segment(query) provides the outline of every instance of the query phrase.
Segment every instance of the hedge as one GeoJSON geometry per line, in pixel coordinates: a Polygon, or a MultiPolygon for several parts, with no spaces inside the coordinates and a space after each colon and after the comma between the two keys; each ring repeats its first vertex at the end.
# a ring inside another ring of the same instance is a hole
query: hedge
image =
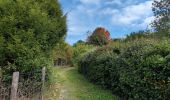
{"type": "Polygon", "coordinates": [[[142,39],[142,40],[135,41],[126,43],[122,43],[122,44],[116,47],[115,46],[105,47],[99,48],[99,49],[84,56],[79,63],[79,72],[81,73],[88,79],[92,82],[96,84],[100,85],[113,91],[114,94],[116,94],[122,98],[125,99],[141,100],[150,99],[158,100],[163,99],[163,100],[168,99],[169,96],[170,98],[170,40],[166,40],[158,41],[149,39],[149,40],[142,39]]]}

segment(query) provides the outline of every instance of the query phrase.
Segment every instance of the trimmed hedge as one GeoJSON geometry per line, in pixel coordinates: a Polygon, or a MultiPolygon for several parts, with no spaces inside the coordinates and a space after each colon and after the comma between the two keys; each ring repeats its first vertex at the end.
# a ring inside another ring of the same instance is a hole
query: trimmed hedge
{"type": "Polygon", "coordinates": [[[159,41],[151,40],[147,40],[143,39],[145,40],[140,40],[132,42],[126,43],[122,43],[120,46],[116,47],[107,47],[99,48],[99,49],[84,56],[84,57],[79,63],[79,72],[81,73],[87,78],[94,83],[101,85],[106,88],[110,89],[114,92],[113,93],[118,95],[124,99],[133,99],[137,100],[142,99],[155,99],[153,100],[168,99],[169,96],[170,98],[170,41],[168,40],[159,41]]]}

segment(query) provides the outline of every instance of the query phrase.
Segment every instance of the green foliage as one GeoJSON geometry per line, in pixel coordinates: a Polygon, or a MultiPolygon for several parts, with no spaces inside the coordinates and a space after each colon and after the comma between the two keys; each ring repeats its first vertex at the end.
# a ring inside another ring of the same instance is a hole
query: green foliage
{"type": "Polygon", "coordinates": [[[75,67],[77,64],[77,63],[82,56],[86,53],[93,50],[94,48],[95,50],[94,46],[87,44],[86,43],[82,41],[79,41],[73,45],[73,53],[72,62],[75,67]]]}
{"type": "Polygon", "coordinates": [[[89,42],[88,43],[90,44],[99,45],[99,46],[108,44],[108,39],[105,37],[104,36],[102,33],[100,36],[95,34],[96,35],[91,35],[89,38],[89,42]]]}
{"type": "Polygon", "coordinates": [[[170,16],[169,18],[170,14],[170,1],[168,0],[161,0],[157,1],[159,0],[154,0],[153,7],[153,11],[156,18],[155,19],[153,23],[153,26],[158,32],[159,33],[163,35],[169,35],[169,32],[168,31],[170,27],[170,16]]]}
{"type": "Polygon", "coordinates": [[[49,65],[51,61],[50,57],[50,53],[58,42],[63,39],[66,33],[66,18],[62,16],[62,12],[61,11],[60,6],[56,0],[4,0],[0,0],[0,54],[0,67],[1,65],[3,72],[4,70],[3,74],[9,74],[15,71],[25,72],[28,71],[35,69],[39,69],[44,66],[48,66],[49,65]]]}
{"type": "Polygon", "coordinates": [[[71,65],[72,64],[73,50],[71,46],[63,41],[62,41],[58,43],[53,50],[52,55],[54,57],[51,57],[55,60],[59,59],[57,58],[61,58],[65,60],[66,60],[67,64],[71,65]]]}
{"type": "Polygon", "coordinates": [[[125,40],[128,41],[138,40],[139,39],[148,37],[152,34],[148,31],[146,31],[140,30],[142,31],[134,32],[133,32],[128,35],[127,36],[125,40]]]}
{"type": "Polygon", "coordinates": [[[157,41],[153,39],[142,39],[136,41],[123,43],[118,46],[110,47],[104,47],[99,49],[84,56],[79,63],[79,72],[86,76],[89,80],[106,88],[108,88],[112,90],[114,94],[116,94],[125,99],[136,99],[134,100],[143,99],[152,99],[156,100],[163,99],[168,99],[170,90],[170,86],[169,88],[170,83],[169,79],[170,79],[169,75],[170,71],[169,56],[170,58],[170,42],[168,39],[160,41],[157,41]]]}

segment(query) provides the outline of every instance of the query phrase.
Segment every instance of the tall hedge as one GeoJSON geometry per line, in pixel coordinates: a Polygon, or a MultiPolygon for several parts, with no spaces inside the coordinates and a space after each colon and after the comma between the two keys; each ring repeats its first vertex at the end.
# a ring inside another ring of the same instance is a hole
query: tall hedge
{"type": "Polygon", "coordinates": [[[154,40],[147,40],[143,39],[145,40],[140,40],[127,43],[122,43],[120,46],[116,47],[104,47],[97,50],[85,56],[84,57],[79,63],[79,72],[83,74],[88,79],[96,84],[98,84],[113,91],[113,93],[118,95],[124,99],[143,100],[167,100],[170,96],[170,46],[170,42],[167,38],[167,40],[158,41],[154,40]]]}
{"type": "Polygon", "coordinates": [[[56,44],[63,39],[66,34],[67,29],[66,28],[66,19],[65,15],[64,17],[60,8],[60,4],[55,0],[0,0],[0,65],[3,70],[3,74],[8,74],[13,72],[14,71],[26,72],[35,69],[39,69],[43,66],[47,66],[49,64],[50,58],[50,53],[56,44]]]}

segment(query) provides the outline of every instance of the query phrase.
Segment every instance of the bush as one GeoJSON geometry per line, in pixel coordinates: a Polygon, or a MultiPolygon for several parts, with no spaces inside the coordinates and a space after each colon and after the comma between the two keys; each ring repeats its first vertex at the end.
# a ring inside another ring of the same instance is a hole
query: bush
{"type": "Polygon", "coordinates": [[[79,72],[86,76],[89,80],[106,88],[108,88],[112,90],[114,94],[116,94],[125,99],[160,99],[168,99],[170,90],[170,76],[170,63],[169,65],[170,59],[170,43],[169,39],[161,41],[149,40],[142,39],[144,40],[133,41],[135,42],[123,43],[117,47],[109,47],[109,49],[105,47],[99,49],[85,56],[79,63],[79,72]]]}
{"type": "Polygon", "coordinates": [[[88,54],[84,56],[84,57],[79,63],[79,72],[86,76],[89,80],[99,85],[101,85],[106,88],[109,88],[113,86],[115,87],[118,85],[115,83],[112,84],[112,81],[118,81],[118,75],[117,77],[118,68],[117,70],[116,66],[113,66],[115,62],[115,61],[118,56],[120,52],[121,51],[117,48],[107,47],[102,47],[104,48],[100,48],[95,51],[88,54]]]}
{"type": "Polygon", "coordinates": [[[62,17],[62,13],[60,7],[60,6],[56,0],[4,0],[0,0],[0,55],[0,67],[1,67],[3,71],[3,75],[7,74],[11,74],[14,71],[24,72],[28,72],[31,70],[38,70],[42,68],[43,66],[47,66],[49,65],[51,61],[50,57],[50,53],[57,43],[61,40],[62,40],[66,33],[66,26],[65,17],[62,17]]]}
{"type": "Polygon", "coordinates": [[[84,42],[79,41],[73,45],[73,54],[72,61],[73,65],[71,66],[77,66],[78,61],[82,58],[82,56],[88,52],[93,50],[94,48],[95,50],[95,47],[91,45],[87,44],[84,42]]]}
{"type": "Polygon", "coordinates": [[[59,42],[53,50],[52,54],[53,58],[54,61],[60,59],[58,58],[62,59],[61,58],[65,61],[64,65],[72,65],[72,59],[73,53],[72,46],[71,46],[67,43],[63,41],[62,41],[60,42],[59,42]]]}

